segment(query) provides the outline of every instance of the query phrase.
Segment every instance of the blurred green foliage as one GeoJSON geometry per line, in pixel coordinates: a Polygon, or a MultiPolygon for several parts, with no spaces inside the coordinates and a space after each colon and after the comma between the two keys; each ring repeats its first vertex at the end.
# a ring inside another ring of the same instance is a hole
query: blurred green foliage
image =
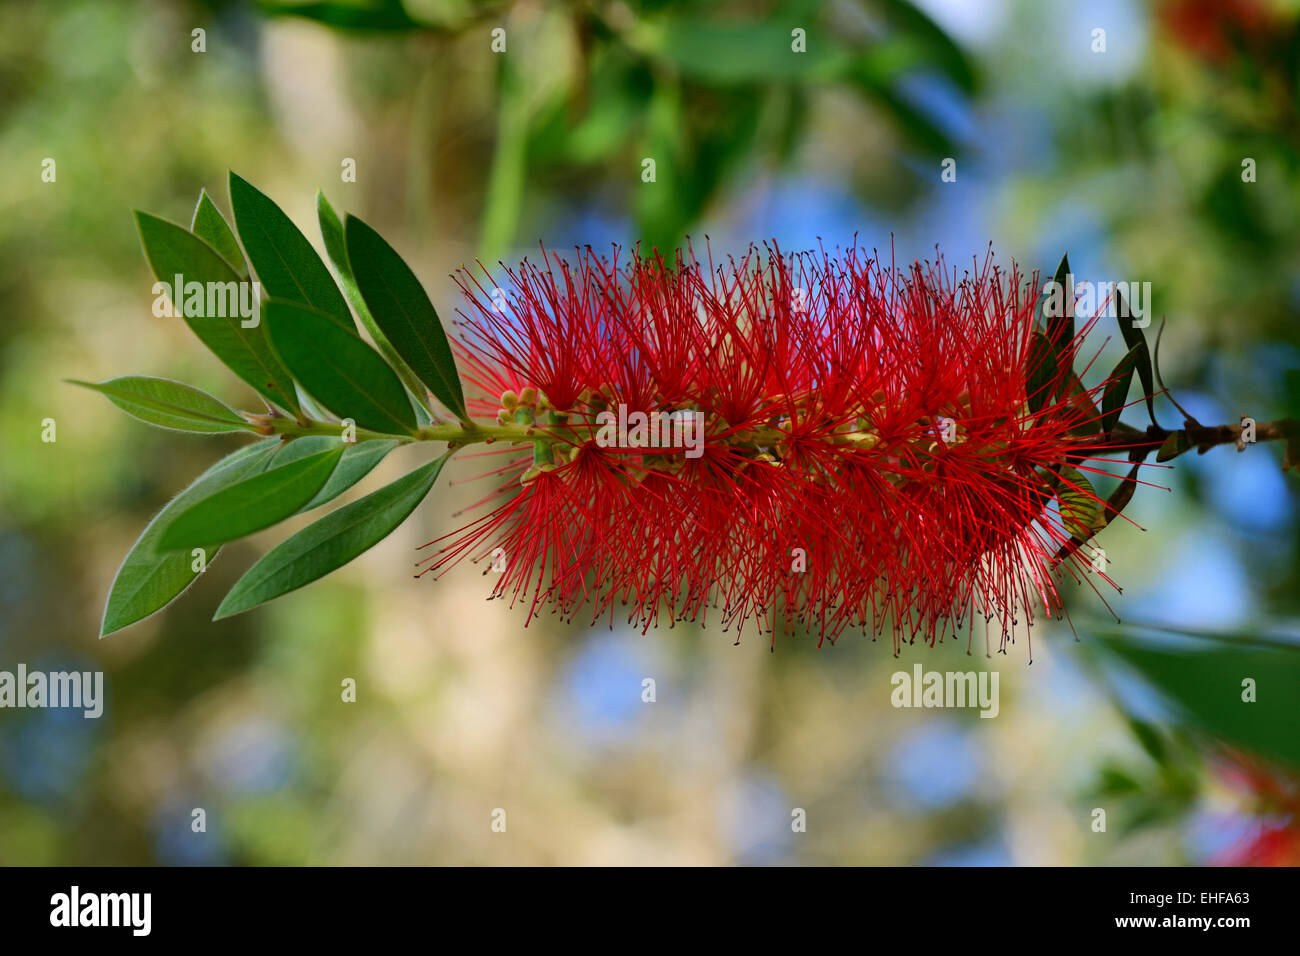
{"type": "MultiPolygon", "coordinates": [[[[901,95],[897,80],[908,71],[931,68],[967,95],[977,89],[977,74],[969,58],[921,10],[904,0],[888,0],[863,9],[855,5],[796,0],[771,3],[595,2],[550,5],[466,4],[385,3],[262,3],[265,14],[303,18],[344,30],[428,34],[433,55],[470,35],[501,31],[491,42],[499,64],[496,73],[496,137],[481,221],[480,256],[489,261],[515,241],[528,186],[556,182],[580,183],[583,190],[624,189],[642,173],[644,159],[654,159],[657,189],[638,191],[635,203],[638,237],[650,248],[673,249],[711,201],[746,167],[789,160],[805,137],[810,93],[843,87],[872,106],[920,156],[951,156],[957,148],[949,134],[901,95]]],[[[901,163],[892,171],[908,178],[901,163]]]]}

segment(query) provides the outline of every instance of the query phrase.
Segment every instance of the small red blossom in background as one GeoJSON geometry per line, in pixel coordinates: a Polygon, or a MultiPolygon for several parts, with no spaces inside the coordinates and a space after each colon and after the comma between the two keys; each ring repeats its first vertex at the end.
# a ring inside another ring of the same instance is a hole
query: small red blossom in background
{"type": "Polygon", "coordinates": [[[505,271],[504,280],[461,274],[466,299],[458,357],[467,383],[479,390],[470,413],[528,426],[527,440],[484,453],[504,458],[490,472],[498,481],[476,521],[431,545],[424,569],[439,574],[465,557],[501,559],[493,596],[527,604],[530,618],[547,606],[567,618],[589,611],[593,621],[626,619],[644,628],[678,620],[716,621],[726,628],[802,626],[832,641],[847,629],[933,644],[964,630],[996,633],[1001,651],[1040,613],[1060,614],[1059,578],[1091,579],[1071,510],[1100,503],[1080,471],[1111,472],[1088,465],[1101,387],[1083,389],[1073,371],[1094,319],[1055,330],[1057,349],[1044,355],[1035,318],[1037,278],[1000,270],[990,256],[961,275],[940,262],[899,266],[855,249],[787,256],[771,245],[720,265],[679,252],[674,260],[581,251],[572,264],[555,255],[505,271]],[[598,415],[620,406],[635,413],[700,413],[704,426],[703,452],[692,459],[685,448],[611,447],[598,441],[598,415]]]}
{"type": "Polygon", "coordinates": [[[1280,19],[1277,13],[1260,0],[1170,0],[1158,7],[1158,17],[1166,32],[1184,49],[1211,62],[1222,62],[1238,47],[1251,48],[1264,39],[1280,19]]]}
{"type": "Polygon", "coordinates": [[[1219,866],[1300,866],[1300,783],[1295,776],[1265,764],[1245,753],[1229,751],[1219,762],[1219,777],[1230,787],[1248,800],[1256,817],[1256,823],[1248,834],[1215,856],[1209,863],[1219,866]]]}

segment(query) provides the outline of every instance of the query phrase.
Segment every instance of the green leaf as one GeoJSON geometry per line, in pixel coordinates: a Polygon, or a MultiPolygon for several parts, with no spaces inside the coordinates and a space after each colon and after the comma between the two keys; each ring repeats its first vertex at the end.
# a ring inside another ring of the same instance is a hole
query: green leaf
{"type": "Polygon", "coordinates": [[[415,433],[416,419],[405,390],[394,372],[373,349],[356,335],[341,328],[332,318],[300,304],[272,299],[265,304],[263,315],[274,347],[291,371],[314,398],[339,416],[352,418],[358,426],[387,434],[415,433]]]}
{"type": "Polygon", "coordinates": [[[295,383],[295,392],[304,415],[309,419],[319,421],[327,421],[331,419],[331,414],[324,408],[302,387],[301,383],[295,383]]]}
{"type": "Polygon", "coordinates": [[[1106,524],[1108,524],[1121,514],[1123,510],[1131,500],[1136,490],[1138,483],[1136,479],[1142,466],[1141,461],[1133,464],[1127,475],[1113,491],[1107,499],[1103,517],[1106,524]]]}
{"type": "Polygon", "coordinates": [[[741,22],[727,23],[691,17],[651,21],[641,20],[627,38],[630,45],[658,59],[666,60],[685,75],[713,85],[749,84],[801,80],[822,82],[847,74],[852,64],[850,53],[831,42],[818,42],[819,36],[808,37],[808,52],[791,56],[791,30],[781,23],[741,22]]]}
{"type": "Polygon", "coordinates": [[[397,353],[373,318],[358,288],[348,260],[343,225],[322,191],[317,191],[318,219],[327,254],[348,301],[375,343],[380,353],[396,372],[408,390],[420,424],[428,424],[431,418],[422,398],[427,390],[397,353]]]}
{"type": "Polygon", "coordinates": [[[1158,426],[1154,411],[1154,397],[1155,387],[1151,355],[1142,328],[1136,326],[1130,310],[1120,291],[1116,288],[1116,312],[1122,337],[1129,349],[1137,351],[1136,368],[1144,393],[1151,423],[1158,426]]]}
{"type": "Polygon", "coordinates": [[[324,435],[299,436],[290,440],[281,439],[278,448],[268,457],[262,470],[267,470],[317,454],[333,450],[344,445],[340,437],[324,435]]]}
{"type": "Polygon", "coordinates": [[[1037,328],[1032,334],[1029,353],[1029,377],[1027,383],[1027,401],[1032,412],[1036,413],[1055,400],[1059,390],[1068,387],[1068,382],[1059,375],[1065,356],[1069,354],[1074,333],[1073,302],[1066,289],[1066,278],[1069,272],[1068,256],[1063,256],[1053,280],[1060,290],[1061,315],[1053,315],[1052,295],[1042,294],[1036,312],[1037,328]]]}
{"type": "Polygon", "coordinates": [[[291,16],[304,18],[341,29],[387,32],[404,32],[419,29],[423,26],[407,14],[400,0],[373,0],[367,3],[345,2],[338,0],[317,0],[313,2],[274,2],[270,0],[264,0],[259,5],[260,10],[267,16],[291,16]]]}
{"type": "Polygon", "coordinates": [[[218,608],[214,619],[221,619],[252,608],[312,582],[347,563],[383,539],[404,521],[429,492],[449,455],[444,455],[400,479],[333,512],[291,537],[262,558],[240,579],[218,608]]]}
{"type": "Polygon", "coordinates": [[[1045,294],[1040,305],[1040,318],[1043,329],[1052,340],[1054,355],[1068,352],[1071,348],[1075,333],[1073,289],[1067,285],[1070,272],[1067,253],[1062,258],[1052,280],[1061,291],[1061,315],[1050,314],[1051,296],[1045,294]]]}
{"type": "Polygon", "coordinates": [[[1117,423],[1124,407],[1136,366],[1140,358],[1141,346],[1133,346],[1117,365],[1108,380],[1103,391],[1101,429],[1103,433],[1109,435],[1117,423]]]}
{"type": "Polygon", "coordinates": [[[178,274],[184,283],[197,282],[209,289],[223,291],[222,307],[213,310],[227,315],[208,315],[206,291],[202,307],[187,309],[184,303],[173,303],[177,311],[204,344],[236,374],[271,402],[296,413],[298,407],[291,376],[273,352],[260,322],[245,328],[236,308],[231,308],[230,293],[238,293],[239,277],[227,262],[208,244],[182,227],[152,215],[137,211],[135,215],[145,254],[156,278],[171,289],[178,274]]]}
{"type": "Polygon", "coordinates": [[[886,35],[903,34],[924,46],[938,68],[961,89],[967,92],[974,92],[978,85],[979,78],[972,62],[957,44],[927,15],[907,0],[883,0],[880,5],[884,12],[889,26],[886,31],[886,35]]]}
{"type": "Polygon", "coordinates": [[[340,442],[339,447],[273,467],[222,489],[173,517],[162,530],[157,546],[159,550],[176,550],[224,543],[269,527],[298,512],[322,489],[338,464],[344,450],[340,442]]]}
{"type": "Polygon", "coordinates": [[[368,475],[400,442],[393,440],[373,440],[347,445],[342,458],[326,484],[302,510],[310,510],[332,500],[368,475]]]}
{"type": "Polygon", "coordinates": [[[937,65],[934,47],[896,30],[860,50],[848,46],[836,32],[808,25],[808,17],[797,13],[797,22],[807,30],[805,51],[791,56],[792,39],[791,26],[778,15],[763,21],[729,21],[691,16],[640,20],[623,34],[628,45],[638,52],[671,65],[682,76],[715,87],[738,87],[804,84],[811,86],[858,79],[883,87],[906,72],[937,65]]]}
{"type": "Polygon", "coordinates": [[[1135,463],[1130,469],[1126,478],[1120,482],[1105,501],[1104,507],[1099,508],[1087,535],[1063,544],[1055,554],[1055,560],[1059,561],[1075,551],[1078,545],[1091,539],[1095,533],[1108,525],[1121,514],[1134,495],[1137,485],[1136,479],[1142,463],[1135,463]]]}
{"type": "Polygon", "coordinates": [[[1026,400],[1031,412],[1037,413],[1049,402],[1058,370],[1057,359],[1051,338],[1043,332],[1036,330],[1031,333],[1031,339],[1028,357],[1028,374],[1026,382],[1026,400]]]}
{"type": "Polygon", "coordinates": [[[166,379],[141,376],[124,376],[96,384],[72,379],[68,382],[103,393],[116,405],[137,419],[162,428],[185,432],[218,433],[250,430],[252,426],[236,412],[214,397],[192,386],[166,379]]]}
{"type": "Polygon", "coordinates": [[[1098,499],[1088,479],[1075,468],[1065,466],[1060,469],[1059,478],[1055,483],[1061,517],[1065,529],[1072,537],[1081,541],[1087,541],[1094,532],[1104,525],[1102,518],[1102,504],[1098,499]]]}
{"type": "Polygon", "coordinates": [[[216,251],[242,279],[247,279],[249,274],[247,263],[233,231],[204,189],[200,194],[192,219],[191,232],[202,239],[216,251]]]}
{"type": "Polygon", "coordinates": [[[391,451],[402,443],[397,440],[370,440],[353,443],[341,443],[340,438],[333,436],[304,436],[285,443],[268,459],[267,467],[275,467],[335,448],[343,444],[344,450],[341,460],[325,485],[312,500],[302,507],[301,511],[308,511],[333,499],[364,478],[391,451]]]}
{"type": "Polygon", "coordinates": [[[1185,431],[1180,429],[1169,434],[1157,452],[1156,461],[1160,463],[1171,460],[1190,449],[1190,444],[1185,431]]]}
{"type": "Polygon", "coordinates": [[[436,311],[418,278],[389,244],[364,222],[349,215],[345,223],[345,238],[348,259],[359,289],[372,316],[398,354],[437,399],[462,419],[467,417],[462,387],[451,348],[436,311]]]}
{"type": "Polygon", "coordinates": [[[1226,646],[1209,647],[1190,635],[1179,646],[1135,640],[1131,636],[1101,635],[1101,645],[1135,669],[1175,707],[1176,713],[1190,725],[1238,749],[1300,767],[1300,734],[1295,733],[1295,693],[1300,684],[1300,648],[1263,647],[1225,637],[1226,646]],[[1255,684],[1256,700],[1243,701],[1243,681],[1249,677],[1255,684]]]}
{"type": "Polygon", "coordinates": [[[1089,391],[1085,389],[1079,377],[1072,372],[1068,378],[1068,402],[1072,409],[1071,414],[1078,422],[1071,427],[1071,433],[1087,435],[1099,433],[1100,429],[1100,415],[1089,391]]]}
{"type": "Polygon", "coordinates": [[[356,327],[346,302],[328,269],[304,235],[282,210],[266,195],[232,172],[229,178],[231,201],[237,229],[260,282],[270,297],[307,305],[336,321],[341,328],[356,335],[356,327]]]}
{"type": "MultiPolygon", "coordinates": [[[[200,572],[193,570],[194,558],[189,552],[160,553],[156,548],[161,529],[192,504],[256,471],[265,457],[270,455],[278,443],[273,439],[245,446],[227,456],[203,473],[153,518],[127,554],[116,574],[109,593],[99,634],[104,637],[151,615],[166,606],[187,589],[200,572]]],[[[215,551],[205,559],[209,566],[216,556],[215,551]]]]}
{"type": "Polygon", "coordinates": [[[347,256],[343,225],[337,214],[322,191],[317,190],[316,201],[319,227],[329,261],[334,268],[337,279],[342,286],[347,299],[359,316],[368,311],[357,287],[347,256]]]}
{"type": "Polygon", "coordinates": [[[1128,715],[1127,720],[1131,729],[1142,748],[1155,763],[1163,766],[1169,763],[1169,754],[1167,745],[1159,730],[1152,724],[1128,715]]]}

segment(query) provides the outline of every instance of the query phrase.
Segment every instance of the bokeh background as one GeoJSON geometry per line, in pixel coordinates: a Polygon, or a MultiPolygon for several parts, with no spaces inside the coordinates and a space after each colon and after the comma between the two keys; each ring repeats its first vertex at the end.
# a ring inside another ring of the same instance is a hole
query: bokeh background
{"type": "MultiPolygon", "coordinates": [[[[272,195],[314,240],[314,188],[376,225],[416,267],[446,320],[459,304],[448,274],[463,264],[585,244],[702,241],[724,254],[773,236],[785,250],[853,242],[964,264],[993,246],[1001,263],[1049,271],[1067,249],[1077,276],[1152,282],[1165,383],[1203,422],[1296,414],[1300,291],[1300,9],[1265,0],[914,0],[736,3],[419,0],[290,4],[148,0],[8,0],[0,19],[0,668],[104,670],[109,704],[99,721],[66,711],[0,711],[0,864],[327,864],[1151,864],[1300,862],[1300,558],[1295,483],[1272,446],[1184,456],[1145,487],[1101,540],[1123,595],[1107,595],[1121,625],[1084,589],[1070,603],[1075,627],[1051,624],[1004,656],[966,655],[964,644],[903,649],[848,635],[832,648],[799,633],[743,639],[693,626],[646,633],[523,621],[468,564],[438,583],[411,578],[416,547],[447,529],[474,489],[445,480],[402,530],[350,566],[255,613],[209,622],[224,590],[283,530],[229,546],[194,588],[169,610],[101,642],[95,635],[116,565],[153,512],[236,441],[158,432],[60,380],[148,373],[192,382],[236,405],[258,407],[178,321],[157,318],[129,210],[137,207],[186,223],[202,186],[226,209],[225,172],[232,168],[272,195]],[[998,669],[1001,713],[892,709],[889,674],[920,662],[928,669],[998,669]],[[645,156],[657,158],[657,183],[640,181],[645,156]],[[792,29],[806,30],[807,53],[790,53],[792,29]],[[57,420],[57,442],[40,441],[42,419],[57,420]],[[1245,677],[1258,681],[1258,702],[1240,700],[1245,677]],[[357,702],[339,699],[345,677],[358,681],[357,702]],[[491,832],[494,809],[507,810],[507,832],[491,832]],[[643,678],[656,680],[656,703],[642,702],[643,678]],[[941,181],[943,159],[956,159],[956,182],[941,181]],[[793,809],[806,810],[807,832],[792,832],[793,809]],[[43,159],[56,160],[57,181],[41,181],[43,159]],[[1107,810],[1106,832],[1093,832],[1094,808],[1107,810]]],[[[423,460],[426,449],[403,448],[363,485],[367,491],[423,460]]]]}

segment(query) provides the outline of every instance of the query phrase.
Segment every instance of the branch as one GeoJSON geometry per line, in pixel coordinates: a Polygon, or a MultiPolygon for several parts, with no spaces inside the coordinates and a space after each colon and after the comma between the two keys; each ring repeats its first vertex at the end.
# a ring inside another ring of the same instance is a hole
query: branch
{"type": "MultiPolygon", "coordinates": [[[[1182,429],[1169,430],[1152,424],[1142,431],[1121,424],[1110,434],[1085,443],[1088,449],[1127,451],[1132,461],[1140,461],[1153,451],[1159,451],[1171,437],[1181,433],[1185,438],[1186,445],[1183,450],[1197,449],[1198,454],[1203,454],[1211,448],[1232,443],[1242,451],[1247,443],[1242,441],[1243,424],[1206,426],[1187,419],[1182,429]]],[[[1288,446],[1283,468],[1300,464],[1295,453],[1300,442],[1300,423],[1293,419],[1286,418],[1255,424],[1255,442],[1285,441],[1288,446]]]]}

